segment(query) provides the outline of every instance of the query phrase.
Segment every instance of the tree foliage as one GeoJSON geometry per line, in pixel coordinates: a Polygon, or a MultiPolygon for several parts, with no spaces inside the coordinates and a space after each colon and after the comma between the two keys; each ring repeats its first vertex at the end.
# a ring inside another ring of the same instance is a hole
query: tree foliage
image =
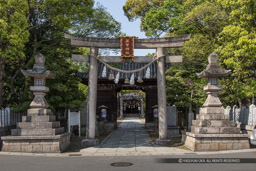
{"type": "Polygon", "coordinates": [[[225,93],[225,95],[229,95],[233,98],[238,99],[238,103],[241,105],[242,103],[246,104],[251,103],[250,98],[254,97],[256,93],[255,84],[256,84],[255,77],[256,77],[255,72],[256,67],[255,63],[256,59],[256,11],[256,2],[252,0],[248,0],[240,1],[231,0],[229,1],[219,1],[225,10],[229,12],[228,21],[229,19],[229,24],[224,27],[218,38],[218,45],[217,51],[220,55],[222,64],[227,68],[232,70],[231,78],[225,81],[228,83],[225,87],[225,90],[229,93],[225,93]],[[229,94],[232,91],[230,95],[229,94]]]}
{"type": "Polygon", "coordinates": [[[47,85],[50,89],[50,92],[46,95],[47,100],[54,112],[61,112],[66,109],[73,108],[77,108],[81,107],[82,102],[87,100],[87,86],[81,84],[81,79],[74,74],[80,70],[85,71],[88,64],[79,64],[71,62],[70,58],[74,52],[86,55],[90,53],[88,49],[72,47],[69,41],[64,38],[64,33],[70,33],[83,36],[112,37],[117,37],[120,33],[120,25],[101,5],[94,5],[94,0],[73,0],[75,1],[65,0],[60,1],[52,0],[30,0],[28,1],[23,1],[27,6],[27,12],[23,15],[28,26],[26,29],[29,34],[29,39],[23,50],[24,54],[24,60],[12,67],[7,64],[8,72],[8,76],[5,81],[6,82],[5,91],[7,92],[5,96],[5,105],[14,105],[20,110],[25,110],[28,106],[27,104],[32,100],[33,96],[29,90],[29,86],[33,84],[31,78],[26,78],[20,73],[20,69],[28,69],[33,67],[34,61],[34,55],[41,52],[46,58],[46,68],[56,74],[56,78],[53,80],[47,80],[47,85]]]}
{"type": "Polygon", "coordinates": [[[12,65],[18,64],[21,60],[25,58],[24,50],[25,44],[28,40],[29,33],[28,33],[27,29],[29,26],[26,20],[25,14],[27,13],[28,7],[27,3],[22,0],[0,0],[0,108],[2,107],[3,99],[2,101],[5,75],[6,75],[5,68],[6,65],[14,66],[12,65]]]}
{"type": "Polygon", "coordinates": [[[220,84],[224,85],[221,94],[222,101],[225,105],[244,104],[250,103],[250,98],[256,95],[255,83],[255,79],[256,44],[255,40],[256,18],[256,1],[252,0],[163,0],[155,6],[152,1],[129,1],[125,2],[124,11],[130,20],[140,18],[141,20],[141,30],[145,31],[148,36],[154,37],[165,36],[167,37],[187,34],[191,34],[191,39],[187,41],[182,49],[172,49],[168,50],[168,54],[182,54],[184,58],[184,63],[178,66],[172,66],[167,72],[167,95],[168,103],[177,104],[186,107],[192,91],[192,89],[194,94],[199,94],[198,98],[192,99],[194,107],[199,106],[205,98],[202,89],[205,83],[200,81],[194,74],[203,70],[208,62],[207,58],[209,54],[215,51],[219,54],[219,64],[226,69],[232,70],[231,76],[221,80],[220,84]],[[186,87],[184,80],[188,78],[194,83],[193,89],[186,87]],[[193,77],[182,75],[189,72],[193,77]],[[140,7],[142,12],[138,13],[140,7]]]}

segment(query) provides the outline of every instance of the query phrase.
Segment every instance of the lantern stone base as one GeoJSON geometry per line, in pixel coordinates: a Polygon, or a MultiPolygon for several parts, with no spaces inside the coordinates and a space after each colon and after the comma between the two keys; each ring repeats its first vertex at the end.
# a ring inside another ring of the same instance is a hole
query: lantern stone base
{"type": "Polygon", "coordinates": [[[68,146],[70,143],[70,137],[69,133],[64,133],[64,134],[52,136],[6,136],[1,138],[3,141],[2,151],[9,152],[15,152],[34,153],[60,153],[64,151],[68,146]]]}
{"type": "Polygon", "coordinates": [[[83,148],[87,147],[91,147],[99,145],[99,140],[97,139],[84,139],[83,141],[82,139],[81,145],[83,148]]]}
{"type": "Polygon", "coordinates": [[[67,148],[70,143],[70,137],[69,133],[63,133],[65,132],[63,127],[60,127],[60,122],[56,120],[56,116],[52,115],[39,115],[39,111],[47,111],[51,114],[51,111],[47,109],[36,109],[31,113],[32,109],[28,109],[28,116],[22,116],[22,122],[17,123],[17,128],[11,130],[11,136],[6,136],[1,138],[3,142],[2,151],[9,152],[19,152],[42,153],[58,153],[62,152],[67,148]]]}
{"type": "Polygon", "coordinates": [[[230,150],[247,149],[251,148],[249,146],[248,134],[196,134],[188,132],[187,134],[186,132],[186,137],[185,146],[192,150],[193,151],[199,151],[197,152],[204,151],[213,151],[230,150]]]}

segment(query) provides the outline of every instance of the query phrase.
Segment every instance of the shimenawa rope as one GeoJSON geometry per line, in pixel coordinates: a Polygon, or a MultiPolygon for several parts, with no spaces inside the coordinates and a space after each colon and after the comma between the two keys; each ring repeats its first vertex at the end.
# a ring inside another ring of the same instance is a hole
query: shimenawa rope
{"type": "Polygon", "coordinates": [[[110,65],[100,58],[100,55],[97,56],[91,55],[93,57],[98,60],[98,61],[102,63],[108,68],[115,71],[123,73],[134,73],[139,72],[145,69],[149,66],[155,62],[160,58],[164,57],[166,56],[162,56],[158,57],[156,56],[157,55],[153,56],[153,61],[152,61],[144,66],[138,69],[132,70],[126,71],[128,70],[122,70],[114,67],[110,65]]]}

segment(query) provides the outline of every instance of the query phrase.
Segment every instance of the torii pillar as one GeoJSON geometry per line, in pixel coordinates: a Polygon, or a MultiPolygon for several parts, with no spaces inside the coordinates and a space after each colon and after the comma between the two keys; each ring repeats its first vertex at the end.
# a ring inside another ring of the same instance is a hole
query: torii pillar
{"type": "Polygon", "coordinates": [[[165,58],[161,56],[164,56],[164,48],[157,48],[157,57],[159,58],[157,64],[157,80],[158,98],[158,108],[159,126],[159,139],[158,139],[154,142],[159,145],[163,145],[170,144],[173,142],[169,139],[167,139],[167,119],[166,100],[166,89],[165,70],[165,58]]]}
{"type": "Polygon", "coordinates": [[[88,85],[89,89],[88,93],[89,98],[88,103],[89,112],[88,114],[89,116],[87,121],[88,127],[86,138],[87,139],[82,140],[81,145],[87,147],[91,146],[95,146],[99,144],[99,140],[97,139],[95,139],[96,125],[96,114],[97,94],[97,90],[98,72],[98,68],[97,59],[94,57],[98,56],[98,48],[94,47],[91,47],[90,65],[89,70],[89,76],[88,85]]]}

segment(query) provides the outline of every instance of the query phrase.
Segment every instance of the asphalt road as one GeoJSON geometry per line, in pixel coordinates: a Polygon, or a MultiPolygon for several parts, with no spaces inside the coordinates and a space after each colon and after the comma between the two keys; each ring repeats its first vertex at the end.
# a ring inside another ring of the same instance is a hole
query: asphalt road
{"type": "Polygon", "coordinates": [[[211,164],[207,163],[203,164],[172,163],[158,163],[156,159],[165,158],[227,158],[254,158],[256,161],[256,152],[251,152],[249,153],[234,153],[230,154],[208,155],[200,155],[190,154],[178,156],[137,156],[117,157],[119,156],[111,157],[107,156],[103,157],[82,157],[84,156],[54,157],[28,156],[0,155],[0,171],[66,171],[117,171],[115,170],[130,171],[132,170],[137,171],[163,171],[161,170],[170,171],[177,171],[181,170],[192,171],[201,171],[199,170],[208,171],[256,171],[256,163],[241,163],[233,164],[235,163],[227,164],[228,163],[220,164],[211,164]],[[115,162],[129,162],[133,164],[132,166],[120,167],[110,166],[115,162]]]}

